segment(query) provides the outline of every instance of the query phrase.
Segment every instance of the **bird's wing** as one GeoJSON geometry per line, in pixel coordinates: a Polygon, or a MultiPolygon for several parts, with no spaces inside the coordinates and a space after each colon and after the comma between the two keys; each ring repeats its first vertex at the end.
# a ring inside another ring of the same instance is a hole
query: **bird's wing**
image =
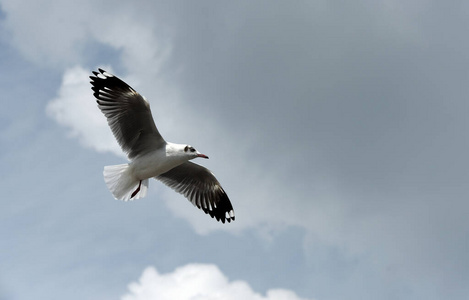
{"type": "Polygon", "coordinates": [[[213,174],[206,168],[191,162],[186,162],[154,178],[161,181],[168,186],[177,192],[182,194],[191,201],[194,205],[219,221],[225,222],[225,220],[229,222],[234,221],[235,217],[232,205],[227,195],[213,174]]]}
{"type": "Polygon", "coordinates": [[[97,99],[98,106],[105,116],[112,131],[123,151],[127,153],[128,157],[131,159],[139,155],[152,151],[165,145],[165,141],[160,134],[157,129],[152,116],[149,103],[142,96],[126,83],[117,77],[99,68],[99,72],[92,71],[95,76],[90,76],[95,98],[97,99]]]}

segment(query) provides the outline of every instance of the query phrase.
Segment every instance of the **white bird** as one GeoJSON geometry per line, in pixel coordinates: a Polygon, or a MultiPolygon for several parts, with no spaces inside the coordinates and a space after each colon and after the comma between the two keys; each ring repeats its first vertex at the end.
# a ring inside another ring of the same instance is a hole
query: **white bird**
{"type": "Polygon", "coordinates": [[[198,157],[209,159],[206,155],[202,154],[190,145],[166,142],[159,133],[153,119],[149,104],[144,97],[119,78],[99,68],[99,72],[93,71],[94,76],[90,76],[92,87],[99,109],[103,112],[114,135],[122,149],[127,155],[130,162],[126,164],[105,166],[103,172],[105,183],[115,198],[126,201],[146,197],[150,177],[155,178],[189,199],[194,205],[219,221],[234,221],[235,217],[232,205],[226,193],[214,175],[206,168],[188,161],[198,157]]]}

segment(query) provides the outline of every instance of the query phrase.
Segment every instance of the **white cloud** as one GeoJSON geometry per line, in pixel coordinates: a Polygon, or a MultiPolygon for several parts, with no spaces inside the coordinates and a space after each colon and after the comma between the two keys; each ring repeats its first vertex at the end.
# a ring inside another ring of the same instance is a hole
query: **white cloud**
{"type": "MultiPolygon", "coordinates": [[[[322,230],[336,220],[330,216],[334,214],[332,200],[322,201],[318,199],[315,203],[316,209],[312,208],[313,203],[308,204],[307,208],[295,204],[296,201],[302,201],[302,196],[298,193],[288,202],[282,200],[289,187],[279,184],[280,179],[276,178],[274,174],[265,174],[261,167],[249,157],[249,142],[227,139],[219,144],[217,137],[225,135],[213,121],[199,116],[199,111],[191,111],[179,102],[179,98],[160,82],[158,76],[135,73],[127,77],[119,76],[135,87],[143,83],[151,96],[146,95],[152,105],[153,114],[158,116],[156,122],[163,136],[174,142],[188,142],[213,158],[208,161],[199,161],[214,172],[227,190],[233,202],[238,219],[229,226],[216,222],[195,208],[182,196],[154,181],[150,185],[165,192],[163,198],[174,214],[189,222],[199,234],[206,234],[215,230],[226,230],[236,232],[252,227],[259,227],[266,233],[279,226],[299,226],[315,231],[316,227],[322,230]],[[320,202],[329,203],[327,207],[319,207],[320,202]],[[241,201],[244,199],[256,199],[256,201],[241,201]],[[190,124],[198,124],[194,133],[194,127],[190,124]],[[191,131],[196,137],[189,137],[191,131]],[[324,218],[328,214],[328,219],[324,218]]],[[[65,71],[57,96],[48,103],[46,110],[49,116],[68,129],[71,136],[77,138],[83,146],[101,152],[110,152],[120,157],[125,157],[112,134],[104,117],[98,108],[92,93],[89,77],[92,73],[79,65],[65,71]]],[[[112,68],[104,67],[111,72],[112,68]]]]}
{"type": "Polygon", "coordinates": [[[70,134],[78,139],[84,146],[94,149],[99,152],[109,151],[119,156],[126,157],[118,145],[109,128],[105,118],[98,108],[94,99],[89,81],[90,72],[78,66],[73,68],[66,70],[64,74],[62,84],[58,92],[57,97],[49,102],[46,108],[48,115],[54,119],[60,124],[70,129],[70,134]]]}
{"type": "Polygon", "coordinates": [[[129,285],[129,293],[123,296],[121,300],[192,300],[211,300],[218,299],[229,300],[231,299],[236,300],[240,299],[247,300],[297,300],[306,299],[298,297],[295,293],[289,290],[281,289],[271,289],[267,291],[265,296],[253,291],[249,284],[243,281],[229,281],[223,273],[219,270],[217,266],[209,264],[188,264],[175,270],[173,273],[161,274],[153,267],[149,267],[145,269],[139,281],[129,285]]]}

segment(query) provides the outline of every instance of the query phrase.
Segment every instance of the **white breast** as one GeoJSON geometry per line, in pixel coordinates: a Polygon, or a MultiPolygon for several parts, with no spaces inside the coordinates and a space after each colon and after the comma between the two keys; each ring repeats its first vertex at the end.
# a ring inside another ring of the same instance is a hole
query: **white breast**
{"type": "Polygon", "coordinates": [[[138,180],[142,180],[154,177],[166,172],[179,165],[187,161],[189,157],[182,155],[176,155],[179,153],[172,150],[175,144],[168,143],[168,144],[165,148],[161,148],[153,152],[135,158],[130,164],[130,173],[138,180]]]}

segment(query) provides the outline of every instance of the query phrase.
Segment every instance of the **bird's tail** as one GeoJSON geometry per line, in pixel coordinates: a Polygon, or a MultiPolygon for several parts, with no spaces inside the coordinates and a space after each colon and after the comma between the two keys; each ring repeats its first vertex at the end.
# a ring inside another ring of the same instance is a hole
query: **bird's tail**
{"type": "Polygon", "coordinates": [[[142,198],[146,196],[148,187],[148,179],[142,180],[138,180],[129,174],[128,169],[130,164],[123,164],[117,165],[105,166],[103,173],[105,182],[108,188],[113,195],[115,199],[127,201],[142,198]]]}

